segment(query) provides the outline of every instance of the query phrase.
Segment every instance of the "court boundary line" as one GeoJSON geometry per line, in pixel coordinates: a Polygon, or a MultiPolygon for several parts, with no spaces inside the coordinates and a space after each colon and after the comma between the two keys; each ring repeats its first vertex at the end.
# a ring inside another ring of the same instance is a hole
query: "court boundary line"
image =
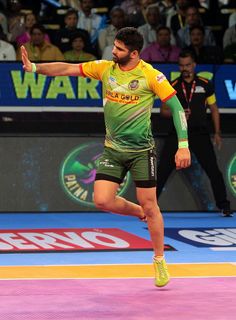
{"type": "MultiPolygon", "coordinates": [[[[154,279],[154,277],[126,277],[106,278],[94,278],[90,277],[92,278],[9,278],[1,279],[0,277],[0,281],[29,281],[33,280],[38,281],[42,280],[46,281],[51,280],[95,280],[121,280],[144,279],[154,279]]],[[[202,279],[221,278],[236,278],[236,274],[235,276],[181,276],[183,277],[177,276],[172,276],[170,280],[173,279],[202,279]]]]}

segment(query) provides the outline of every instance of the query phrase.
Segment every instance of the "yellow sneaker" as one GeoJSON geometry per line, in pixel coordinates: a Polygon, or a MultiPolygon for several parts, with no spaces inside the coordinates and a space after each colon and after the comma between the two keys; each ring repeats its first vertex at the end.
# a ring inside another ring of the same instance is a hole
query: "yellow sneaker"
{"type": "Polygon", "coordinates": [[[163,286],[167,285],[170,279],[170,275],[169,275],[166,263],[164,259],[160,261],[153,259],[153,261],[155,272],[155,286],[159,287],[163,287],[163,286]]]}

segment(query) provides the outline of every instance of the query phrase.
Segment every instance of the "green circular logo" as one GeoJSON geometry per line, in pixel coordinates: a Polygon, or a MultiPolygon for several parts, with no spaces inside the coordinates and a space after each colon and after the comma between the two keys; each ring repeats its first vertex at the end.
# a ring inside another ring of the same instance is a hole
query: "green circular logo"
{"type": "MultiPolygon", "coordinates": [[[[93,200],[93,190],[96,173],[96,170],[98,166],[98,160],[101,155],[103,151],[104,145],[98,142],[92,142],[90,143],[82,144],[68,154],[63,161],[60,171],[60,181],[64,191],[70,198],[79,203],[91,207],[95,207],[93,200]]],[[[124,194],[127,189],[130,182],[130,174],[128,173],[119,187],[118,191],[118,195],[124,194]]]]}
{"type": "Polygon", "coordinates": [[[228,169],[228,182],[231,190],[235,197],[236,195],[236,155],[235,153],[229,164],[228,169]]]}

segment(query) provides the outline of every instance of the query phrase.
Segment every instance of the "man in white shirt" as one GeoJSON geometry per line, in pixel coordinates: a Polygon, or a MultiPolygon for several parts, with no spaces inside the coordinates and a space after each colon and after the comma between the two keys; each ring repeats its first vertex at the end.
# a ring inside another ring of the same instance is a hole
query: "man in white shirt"
{"type": "MultiPolygon", "coordinates": [[[[138,26],[138,30],[143,36],[144,40],[144,44],[143,49],[150,45],[154,42],[156,42],[156,31],[159,27],[163,26],[162,21],[162,19],[158,6],[154,5],[148,5],[146,13],[147,23],[139,27],[138,26]]],[[[175,40],[172,34],[171,35],[171,45],[175,44],[175,40]]]]}
{"type": "Polygon", "coordinates": [[[5,41],[1,40],[0,41],[0,61],[15,61],[16,59],[16,53],[14,47],[9,43],[5,41]]]}
{"type": "Polygon", "coordinates": [[[117,33],[119,29],[123,28],[125,25],[125,13],[123,9],[117,6],[114,6],[110,13],[110,23],[105,29],[101,30],[99,34],[98,39],[99,48],[101,55],[103,54],[106,47],[109,46],[113,45],[116,33],[117,33]]]}
{"type": "Polygon", "coordinates": [[[94,8],[94,1],[92,0],[82,0],[80,1],[81,5],[81,10],[78,11],[78,16],[79,18],[77,26],[79,28],[84,29],[88,31],[90,35],[92,46],[96,46],[98,38],[99,31],[105,28],[106,24],[106,20],[105,16],[103,16],[93,13],[92,9],[94,8]]]}

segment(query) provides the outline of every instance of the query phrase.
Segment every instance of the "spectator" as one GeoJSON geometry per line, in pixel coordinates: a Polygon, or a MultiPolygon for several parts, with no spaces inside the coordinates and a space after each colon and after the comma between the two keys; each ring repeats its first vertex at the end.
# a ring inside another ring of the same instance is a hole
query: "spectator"
{"type": "MultiPolygon", "coordinates": [[[[31,60],[36,61],[53,61],[53,60],[57,61],[64,60],[64,57],[62,53],[59,49],[59,48],[45,41],[45,36],[46,32],[44,27],[43,26],[39,24],[35,24],[31,29],[30,34],[31,38],[30,41],[25,44],[25,47],[31,60]]],[[[17,60],[21,60],[21,57],[20,48],[18,48],[17,53],[17,60]]]]}
{"type": "Polygon", "coordinates": [[[140,11],[140,1],[138,0],[125,0],[121,2],[120,6],[124,12],[126,12],[127,15],[133,14],[139,11],[140,11]]]}
{"type": "Polygon", "coordinates": [[[231,27],[235,25],[236,23],[236,12],[232,12],[234,13],[230,14],[229,19],[229,27],[231,27]]]}
{"type": "Polygon", "coordinates": [[[74,9],[78,11],[80,8],[80,1],[76,0],[59,0],[60,4],[65,7],[69,7],[74,9]]]}
{"type": "MultiPolygon", "coordinates": [[[[144,44],[143,48],[144,50],[147,46],[156,41],[156,30],[161,26],[163,26],[162,21],[162,20],[158,6],[157,6],[153,4],[153,5],[148,6],[146,13],[147,23],[139,27],[138,29],[143,36],[144,38],[144,44]]],[[[171,32],[171,44],[173,45],[175,44],[175,40],[171,32]]]]}
{"type": "MultiPolygon", "coordinates": [[[[24,44],[30,40],[30,31],[33,25],[37,22],[35,14],[31,13],[29,13],[25,15],[24,20],[24,32],[18,36],[16,38],[16,43],[18,47],[19,47],[24,44]]],[[[46,33],[45,36],[45,41],[50,42],[49,36],[46,33]]]]}
{"type": "Polygon", "coordinates": [[[7,34],[8,32],[8,20],[6,16],[3,12],[0,12],[0,24],[3,30],[4,34],[7,34]]]}
{"type": "Polygon", "coordinates": [[[229,45],[224,48],[224,63],[236,63],[236,42],[233,43],[229,45]]]}
{"type": "Polygon", "coordinates": [[[158,7],[163,20],[163,22],[166,26],[166,23],[169,18],[169,17],[173,15],[175,11],[174,1],[172,0],[160,0],[162,1],[158,1],[157,4],[158,7]]]}
{"type": "Polygon", "coordinates": [[[110,13],[110,17],[111,21],[109,26],[104,29],[100,31],[98,39],[100,53],[103,54],[104,48],[110,45],[113,45],[115,36],[118,30],[124,27],[125,25],[125,12],[121,8],[116,6],[112,9],[110,13]]]}
{"type": "Polygon", "coordinates": [[[143,35],[144,41],[143,49],[144,49],[152,43],[156,41],[156,30],[162,25],[161,22],[161,18],[159,10],[157,6],[148,6],[146,13],[147,23],[143,25],[138,28],[138,31],[143,35]]]}
{"type": "Polygon", "coordinates": [[[92,0],[81,0],[81,10],[78,11],[79,18],[77,26],[79,28],[87,30],[90,35],[91,42],[94,49],[97,50],[97,46],[98,36],[100,30],[104,29],[106,25],[106,20],[105,16],[103,16],[93,13],[92,10],[94,7],[94,1],[92,0]]]}
{"type": "Polygon", "coordinates": [[[149,5],[155,2],[155,0],[124,0],[121,4],[121,8],[123,9],[127,16],[127,21],[128,25],[138,28],[140,26],[146,23],[146,10],[149,5]]]}
{"type": "Polygon", "coordinates": [[[236,23],[235,25],[226,29],[223,37],[223,48],[224,48],[236,42],[236,23]]]}
{"type": "Polygon", "coordinates": [[[169,28],[164,26],[160,26],[157,30],[156,42],[154,42],[141,52],[141,57],[143,60],[151,62],[151,61],[156,62],[177,62],[179,57],[180,49],[170,43],[171,37],[171,32],[169,28]]]}
{"type": "Polygon", "coordinates": [[[187,46],[186,49],[191,50],[195,56],[196,63],[203,64],[221,64],[223,61],[223,51],[220,47],[216,46],[210,46],[204,45],[205,30],[203,26],[194,26],[190,28],[190,46],[187,46]]]}
{"type": "Polygon", "coordinates": [[[185,25],[185,12],[187,7],[189,6],[190,2],[189,0],[177,0],[176,3],[176,13],[168,19],[167,20],[167,26],[170,27],[175,37],[176,37],[178,30],[184,27],[185,25]]]}
{"type": "Polygon", "coordinates": [[[85,45],[86,42],[83,34],[79,33],[76,34],[75,33],[71,39],[71,43],[72,49],[64,53],[64,58],[65,56],[66,61],[76,62],[87,61],[95,60],[96,58],[95,56],[90,53],[84,51],[85,45]]]}
{"type": "Polygon", "coordinates": [[[0,24],[0,61],[15,61],[16,59],[16,53],[14,48],[13,45],[7,42],[7,38],[5,34],[4,35],[2,27],[0,24]]]}
{"type": "Polygon", "coordinates": [[[24,32],[24,15],[20,12],[13,12],[15,13],[11,13],[8,18],[8,31],[7,35],[8,41],[15,45],[16,43],[16,38],[24,32]]]}
{"type": "Polygon", "coordinates": [[[102,55],[102,60],[112,60],[113,58],[112,49],[113,51],[113,45],[110,45],[106,47],[105,48],[102,55]]]}
{"type": "MultiPolygon", "coordinates": [[[[190,29],[192,26],[199,25],[203,25],[201,19],[199,12],[197,7],[193,6],[189,6],[186,10],[186,25],[182,28],[178,30],[177,35],[177,43],[179,47],[183,48],[190,45],[190,29]]],[[[209,28],[205,26],[204,25],[205,34],[204,41],[204,45],[213,46],[211,45],[216,45],[215,39],[213,34],[209,28]]]]}
{"type": "Polygon", "coordinates": [[[71,49],[71,39],[74,35],[75,34],[79,33],[83,34],[85,43],[85,50],[90,52],[91,50],[91,46],[90,37],[89,33],[85,29],[77,28],[78,22],[78,13],[77,11],[73,9],[69,9],[66,13],[64,20],[65,25],[66,26],[57,32],[53,42],[59,49],[63,52],[67,51],[71,49]]]}

